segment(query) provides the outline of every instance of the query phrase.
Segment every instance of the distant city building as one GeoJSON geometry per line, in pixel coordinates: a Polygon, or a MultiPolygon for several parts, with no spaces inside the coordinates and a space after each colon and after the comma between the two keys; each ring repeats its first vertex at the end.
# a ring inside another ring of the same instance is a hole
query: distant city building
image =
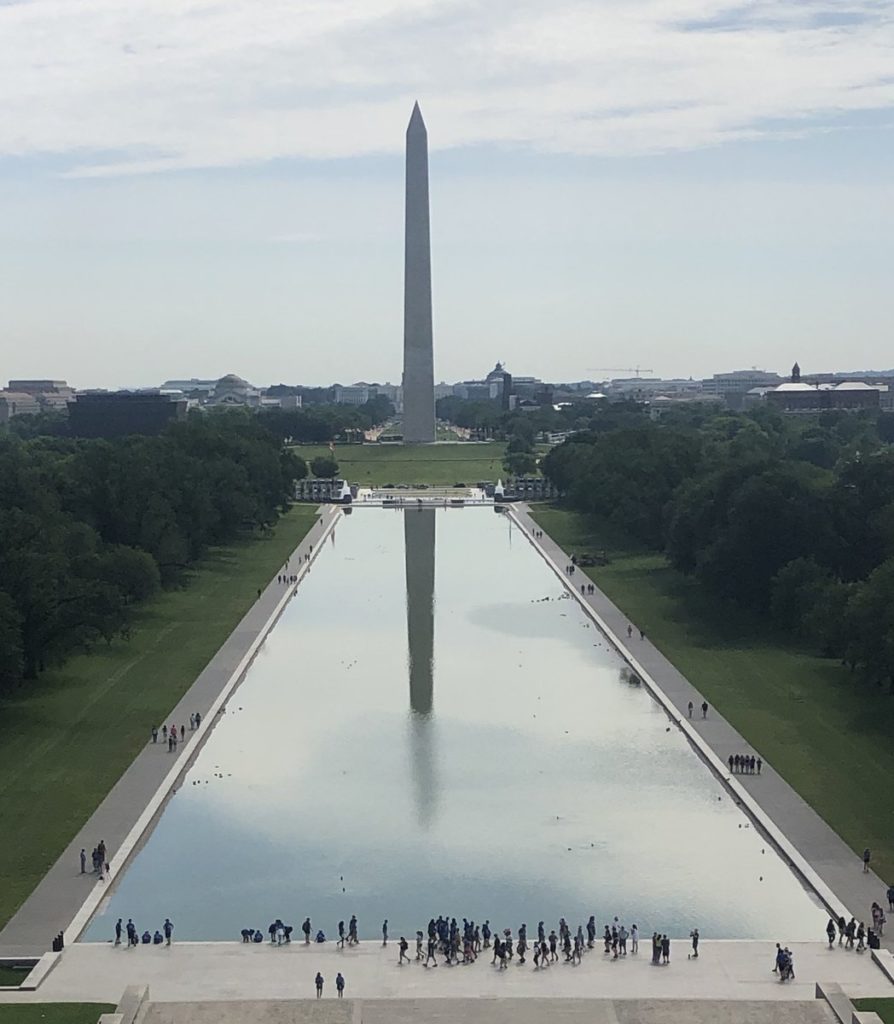
{"type": "Polygon", "coordinates": [[[362,405],[369,401],[370,397],[370,385],[364,382],[359,382],[349,386],[344,386],[336,384],[334,387],[334,400],[336,404],[342,404],[356,406],[362,405]]]}
{"type": "Polygon", "coordinates": [[[154,435],[160,433],[169,423],[186,419],[188,400],[179,392],[164,392],[158,388],[138,391],[117,391],[113,392],[95,391],[78,393],[74,402],[69,405],[69,420],[71,433],[76,436],[113,438],[133,434],[154,435]]]}
{"type": "Polygon", "coordinates": [[[8,391],[30,395],[39,403],[40,411],[65,410],[68,403],[74,399],[75,391],[63,380],[31,379],[9,380],[8,391]]]}
{"type": "Polygon", "coordinates": [[[160,385],[160,390],[167,391],[179,391],[188,397],[204,397],[211,393],[218,383],[218,379],[207,379],[191,378],[189,379],[175,379],[166,381],[160,385]]]}
{"type": "Polygon", "coordinates": [[[261,390],[235,374],[227,374],[218,380],[203,400],[203,404],[212,407],[243,407],[258,408],[263,404],[261,390]]]}
{"type": "Polygon", "coordinates": [[[303,400],[301,394],[285,394],[270,396],[265,392],[262,399],[265,405],[274,405],[286,411],[293,411],[302,408],[303,404],[303,400]]]}
{"type": "Polygon", "coordinates": [[[748,370],[740,370],[715,374],[710,378],[702,381],[702,393],[724,400],[728,406],[734,409],[741,409],[751,401],[747,396],[757,388],[770,388],[778,386],[784,380],[779,374],[753,368],[748,370]]]}
{"type": "Polygon", "coordinates": [[[453,394],[457,397],[471,401],[488,401],[496,399],[500,396],[502,388],[502,382],[478,380],[469,380],[456,383],[453,388],[453,394]]]}
{"type": "Polygon", "coordinates": [[[855,411],[881,408],[881,387],[854,380],[843,380],[838,383],[829,382],[816,384],[801,379],[800,367],[796,361],[792,369],[791,379],[765,393],[765,401],[772,407],[791,414],[806,414],[829,410],[855,411]]]}
{"type": "Polygon", "coordinates": [[[0,392],[0,423],[8,423],[13,417],[38,414],[41,410],[41,405],[35,396],[26,392],[3,388],[0,392]]]}

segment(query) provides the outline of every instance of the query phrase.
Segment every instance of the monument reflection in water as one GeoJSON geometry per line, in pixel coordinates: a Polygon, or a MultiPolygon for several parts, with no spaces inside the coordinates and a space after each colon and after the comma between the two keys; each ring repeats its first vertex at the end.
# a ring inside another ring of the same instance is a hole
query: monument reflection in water
{"type": "Polygon", "coordinates": [[[404,520],[408,667],[411,712],[409,720],[412,777],[416,796],[416,813],[420,825],[428,829],[436,816],[438,797],[434,750],[435,737],[434,708],[434,626],[436,514],[434,508],[424,507],[405,511],[404,520]]]}
{"type": "MultiPolygon", "coordinates": [[[[630,686],[622,662],[523,534],[490,509],[357,509],[337,527],[337,543],[325,547],[262,648],[143,847],[118,880],[85,937],[107,941],[119,916],[152,931],[170,914],[179,939],[236,940],[242,927],[265,928],[278,916],[297,927],[306,916],[331,939],[339,922],[357,913],[361,937],[376,938],[386,916],[393,935],[411,935],[433,915],[448,914],[508,927],[566,918],[575,926],[594,913],[600,926],[616,914],[648,936],[655,928],[681,938],[697,925],[705,938],[808,939],[826,925],[822,912],[642,687],[630,686]]],[[[152,756],[170,757],[160,743],[152,756]]]]}

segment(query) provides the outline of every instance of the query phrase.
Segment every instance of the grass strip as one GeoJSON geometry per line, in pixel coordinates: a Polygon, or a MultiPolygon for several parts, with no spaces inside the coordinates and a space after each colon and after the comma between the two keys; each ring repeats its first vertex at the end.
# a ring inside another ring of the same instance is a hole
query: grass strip
{"type": "MultiPolygon", "coordinates": [[[[505,448],[503,442],[487,442],[405,446],[395,444],[337,445],[334,454],[339,466],[339,474],[350,482],[365,486],[383,486],[388,483],[399,484],[426,484],[434,486],[451,486],[456,483],[473,486],[480,481],[494,481],[507,475],[502,464],[505,448]]],[[[311,446],[301,445],[294,448],[295,453],[308,462],[315,457],[332,455],[327,446],[311,446]]]]}
{"type": "Polygon", "coordinates": [[[835,662],[802,649],[763,618],[713,600],[696,582],[673,570],[662,555],[648,551],[615,526],[600,519],[543,504],[531,506],[534,519],[567,553],[606,552],[609,564],[585,570],[603,591],[753,746],[858,854],[868,845],[873,853],[873,867],[884,880],[894,880],[894,789],[887,781],[894,777],[894,699],[835,662]]]}
{"type": "Polygon", "coordinates": [[[864,999],[854,1000],[854,1004],[857,1009],[861,1011],[875,1012],[886,1024],[894,1024],[894,998],[870,998],[864,999]]]}
{"type": "Polygon", "coordinates": [[[215,550],[192,572],[188,587],[161,594],[139,610],[129,642],[121,640],[69,660],[63,667],[49,671],[0,704],[0,800],[6,821],[15,823],[15,837],[0,845],[0,922],[5,923],[14,914],[145,744],[153,723],[159,726],[255,601],[258,588],[266,585],[315,521],[315,506],[295,506],[281,518],[271,536],[215,550]]]}
{"type": "Polygon", "coordinates": [[[0,1004],[0,1024],[95,1024],[103,1013],[112,1013],[116,1009],[115,1005],[92,1003],[23,1003],[21,1004],[0,1004]]]}

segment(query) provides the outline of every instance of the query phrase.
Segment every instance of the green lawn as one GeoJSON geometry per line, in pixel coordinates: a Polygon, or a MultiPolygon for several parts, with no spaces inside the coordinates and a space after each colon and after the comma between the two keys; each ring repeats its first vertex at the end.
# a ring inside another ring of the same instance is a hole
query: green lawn
{"type": "Polygon", "coordinates": [[[610,564],[587,571],[602,589],[750,742],[858,853],[868,845],[873,851],[873,867],[887,881],[894,879],[894,787],[889,784],[894,775],[894,698],[862,682],[837,663],[803,651],[772,630],[765,621],[706,599],[698,586],[669,567],[662,556],[644,550],[611,525],[582,515],[543,505],[533,507],[536,520],[568,552],[607,550],[610,564]]]}
{"type": "Polygon", "coordinates": [[[279,522],[273,536],[215,551],[198,569],[185,589],[164,593],[141,610],[131,640],[99,648],[49,672],[18,695],[0,704],[0,801],[6,821],[16,828],[0,846],[0,924],[5,923],[21,904],[146,742],[152,725],[160,723],[232,631],[256,597],[257,589],[266,585],[316,519],[314,506],[295,506],[279,522]]]}
{"type": "Polygon", "coordinates": [[[887,1024],[894,1024],[894,998],[878,998],[876,999],[868,999],[854,1000],[854,1004],[857,1010],[875,1012],[887,1024]]]}
{"type": "Polygon", "coordinates": [[[115,1006],[103,1004],[45,1003],[43,1004],[30,1004],[0,1005],[0,1024],[96,1024],[101,1014],[115,1012],[115,1006]]]}
{"type": "MultiPolygon", "coordinates": [[[[479,481],[496,481],[507,476],[502,464],[505,446],[502,442],[473,443],[468,441],[451,444],[407,446],[392,444],[336,445],[335,456],[339,466],[339,473],[350,482],[364,486],[392,484],[425,484],[448,487],[459,482],[472,486],[479,481]]],[[[327,446],[301,446],[294,447],[295,452],[308,462],[314,457],[331,454],[327,446]]]]}

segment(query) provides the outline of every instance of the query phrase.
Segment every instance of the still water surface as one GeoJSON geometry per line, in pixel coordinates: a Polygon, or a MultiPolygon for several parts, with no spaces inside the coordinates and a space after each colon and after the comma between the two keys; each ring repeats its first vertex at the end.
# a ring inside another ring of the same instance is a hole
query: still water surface
{"type": "Polygon", "coordinates": [[[646,691],[630,684],[620,660],[518,529],[490,509],[357,510],[339,526],[262,649],[152,833],[83,937],[107,940],[119,915],[153,931],[169,914],[179,939],[234,939],[245,926],[263,929],[278,915],[297,929],[306,915],[332,939],[338,921],[357,913],[361,937],[377,937],[387,916],[392,935],[412,934],[440,913],[508,926],[566,917],[573,926],[594,913],[600,927],[616,914],[648,935],[655,929],[682,937],[697,925],[705,938],[813,939],[825,925],[822,910],[733,803],[646,691]]]}

